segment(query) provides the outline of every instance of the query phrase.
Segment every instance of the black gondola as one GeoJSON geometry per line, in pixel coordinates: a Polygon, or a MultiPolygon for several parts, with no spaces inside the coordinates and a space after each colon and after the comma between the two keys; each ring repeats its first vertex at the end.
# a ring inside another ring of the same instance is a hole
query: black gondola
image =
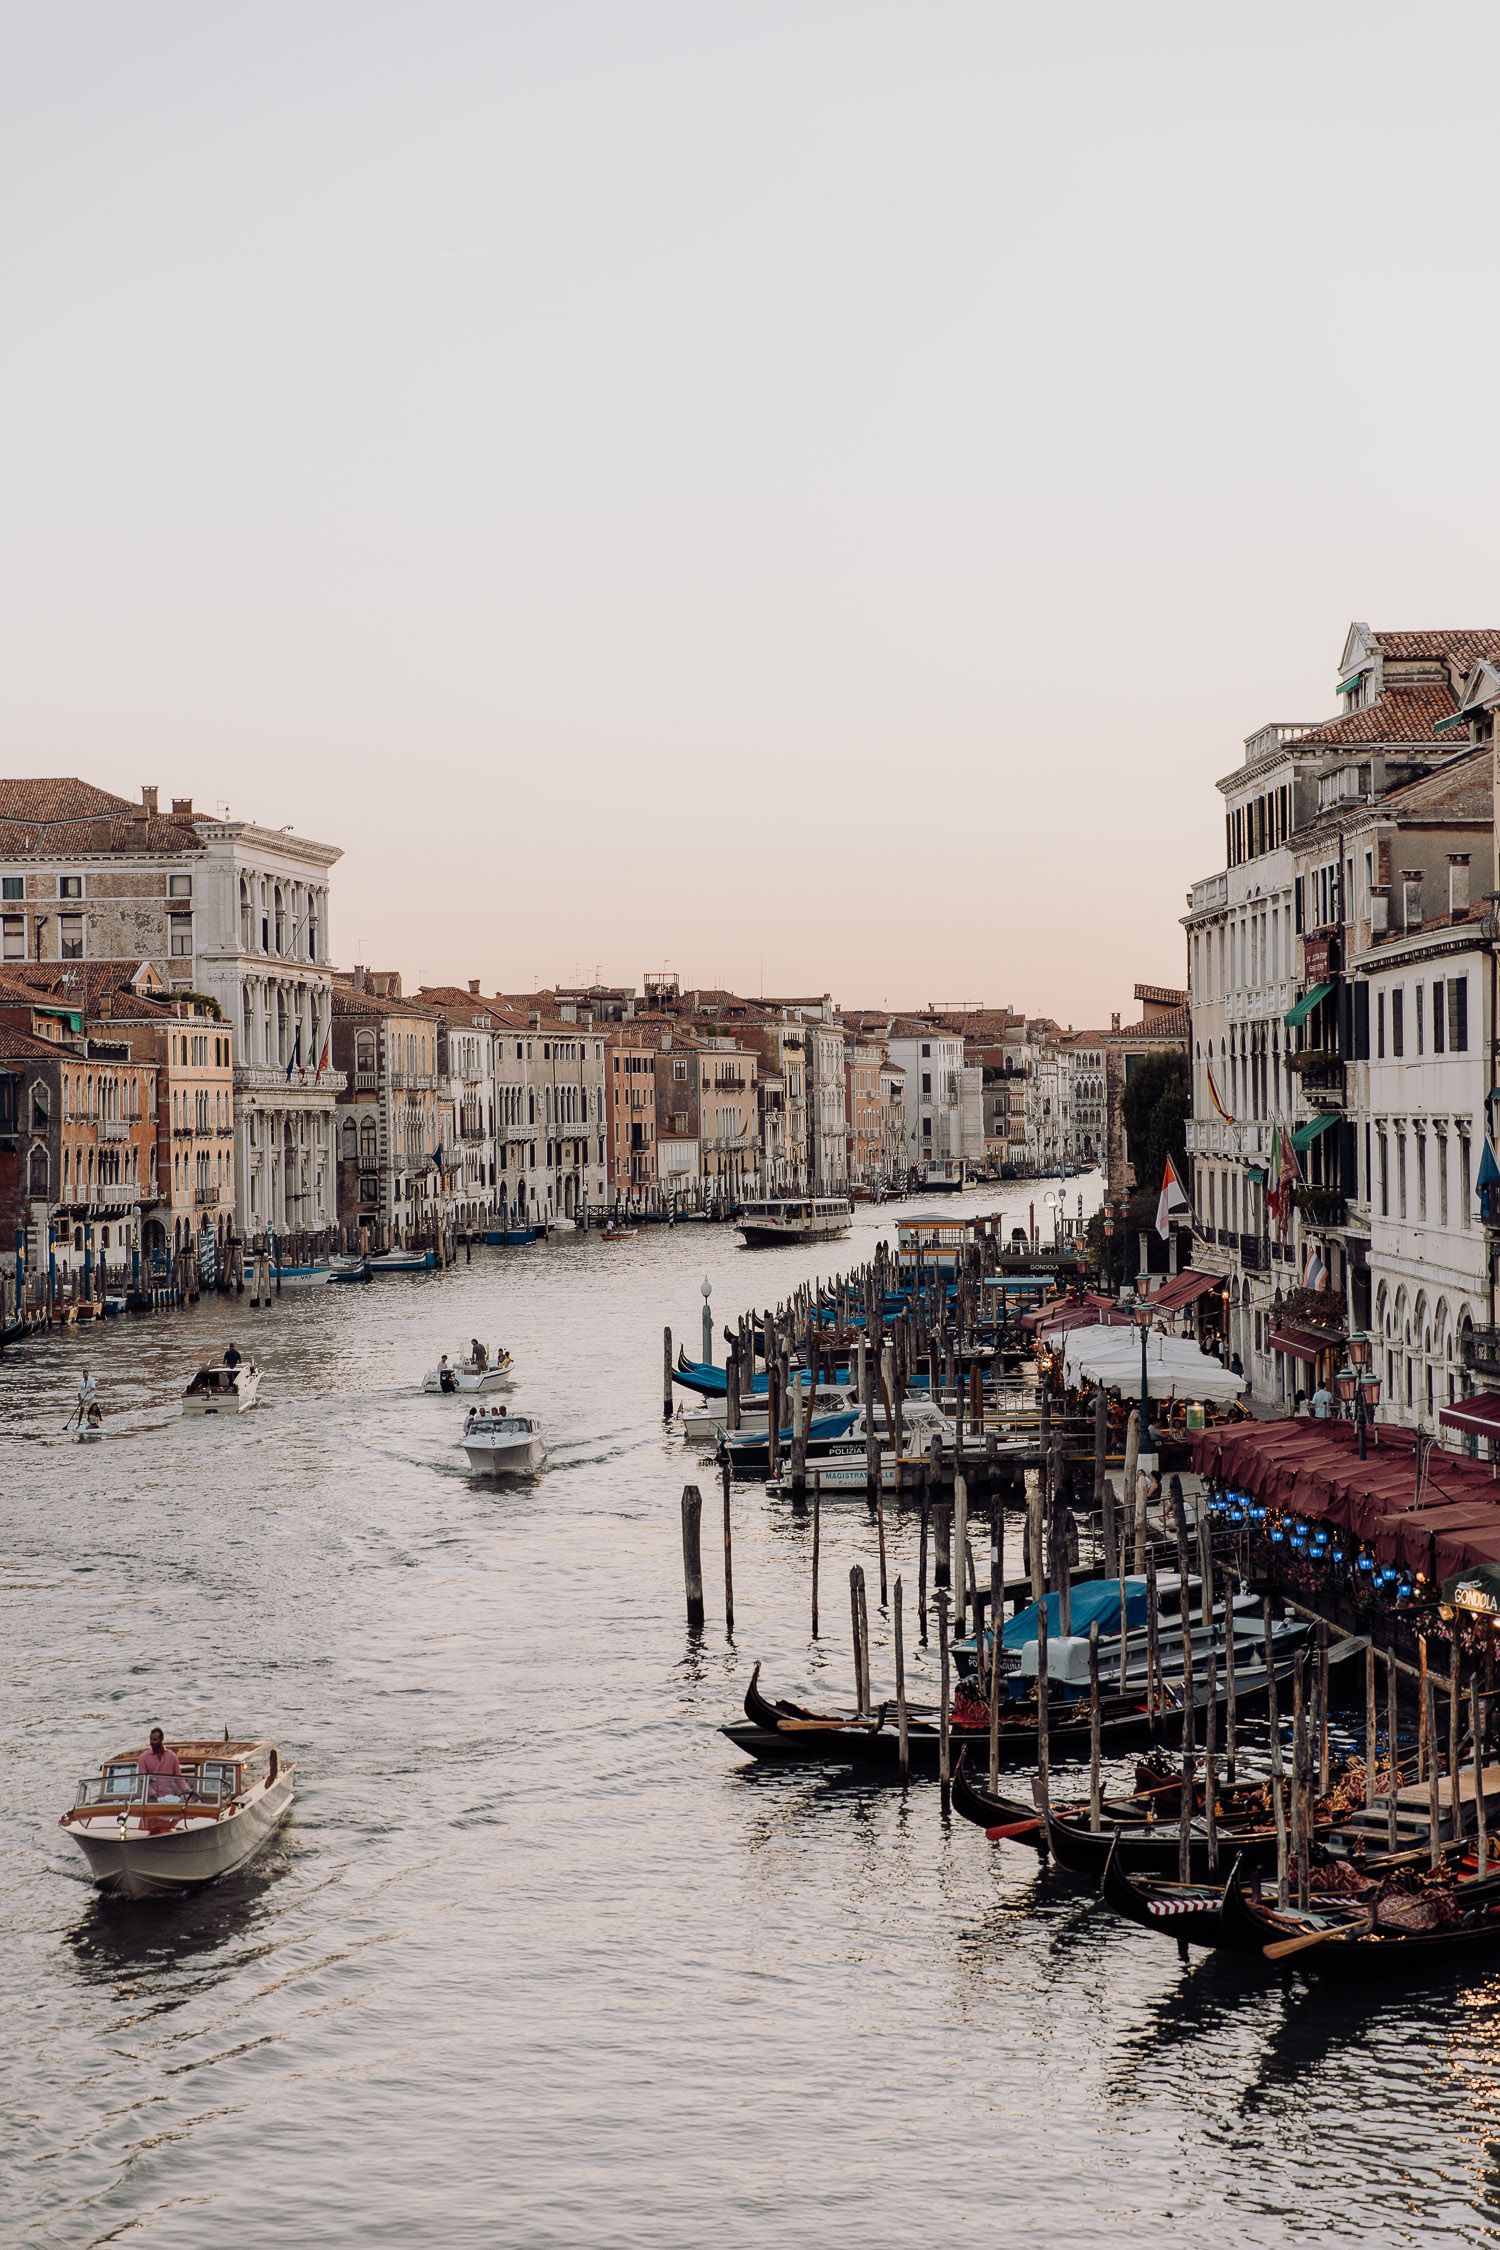
{"type": "Polygon", "coordinates": [[[1217,1884],[1182,1884],[1149,1876],[1133,1876],[1122,1867],[1113,1849],[1106,1858],[1101,1883],[1101,1896],[1116,1913],[1142,1927],[1176,1940],[1217,1948],[1226,1945],[1222,1915],[1222,1891],[1217,1884]]]}

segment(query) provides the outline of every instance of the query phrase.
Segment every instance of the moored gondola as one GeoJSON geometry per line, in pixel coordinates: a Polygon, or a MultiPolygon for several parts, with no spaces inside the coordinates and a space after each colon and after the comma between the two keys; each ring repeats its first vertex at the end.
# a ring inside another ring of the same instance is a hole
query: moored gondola
{"type": "Polygon", "coordinates": [[[1014,1840],[1045,1854],[1045,1829],[1041,1816],[1034,1807],[1021,1800],[990,1791],[970,1776],[964,1755],[960,1754],[952,1785],[952,1807],[965,1819],[984,1830],[995,1840],[1014,1840]]]}
{"type": "Polygon", "coordinates": [[[1111,1850],[1106,1858],[1101,1881],[1101,1896],[1116,1913],[1140,1926],[1177,1940],[1212,1947],[1224,1945],[1221,1889],[1217,1884],[1181,1883],[1152,1876],[1133,1876],[1121,1865],[1117,1851],[1111,1850]]]}

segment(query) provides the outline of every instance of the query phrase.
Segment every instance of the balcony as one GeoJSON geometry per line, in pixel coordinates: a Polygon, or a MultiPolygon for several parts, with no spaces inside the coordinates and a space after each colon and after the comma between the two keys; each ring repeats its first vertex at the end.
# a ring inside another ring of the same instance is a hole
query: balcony
{"type": "Polygon", "coordinates": [[[106,1141],[119,1142],[129,1140],[132,1125],[128,1119],[106,1118],[99,1121],[98,1128],[100,1138],[106,1141]]]}
{"type": "Polygon", "coordinates": [[[1462,1337],[1464,1363],[1473,1373],[1490,1377],[1500,1377],[1500,1331],[1488,1328],[1473,1328],[1462,1337]]]}
{"type": "Polygon", "coordinates": [[[373,1092],[378,1090],[378,1071],[358,1068],[353,1075],[354,1089],[359,1092],[373,1092]]]}
{"type": "Polygon", "coordinates": [[[1293,1201],[1305,1224],[1316,1229],[1337,1229],[1346,1225],[1348,1217],[1348,1199],[1340,1189],[1302,1182],[1292,1188],[1293,1201]]]}

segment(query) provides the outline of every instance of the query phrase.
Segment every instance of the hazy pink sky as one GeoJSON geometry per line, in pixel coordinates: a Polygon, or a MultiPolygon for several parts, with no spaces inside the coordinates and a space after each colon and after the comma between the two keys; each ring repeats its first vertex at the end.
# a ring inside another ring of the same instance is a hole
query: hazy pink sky
{"type": "Polygon", "coordinates": [[[7,772],[75,773],[133,794],[142,782],[342,844],[333,923],[338,956],[504,986],[673,965],[687,978],[864,1001],[988,998],[1082,1022],[1124,1005],[1135,980],[1181,981],[1183,890],[1220,861],[1218,777],[1259,722],[1327,715],[1345,627],[1500,623],[1494,559],[1494,144],[1467,93],[1492,83],[1500,42],[1493,10],[1452,6],[1001,5],[1001,0],[745,0],[99,6],[7,6],[0,90],[2,523],[0,761],[7,772]]]}

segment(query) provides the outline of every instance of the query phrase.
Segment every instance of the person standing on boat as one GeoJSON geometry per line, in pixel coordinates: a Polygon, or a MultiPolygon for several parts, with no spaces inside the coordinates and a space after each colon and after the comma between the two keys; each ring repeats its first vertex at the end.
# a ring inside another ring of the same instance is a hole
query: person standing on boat
{"type": "Polygon", "coordinates": [[[147,1796],[153,1800],[168,1796],[181,1796],[181,1766],[175,1753],[165,1746],[163,1731],[158,1725],[150,1731],[148,1748],[139,1754],[137,1762],[138,1772],[149,1777],[147,1796]]]}
{"type": "Polygon", "coordinates": [[[231,1342],[226,1348],[223,1357],[223,1366],[233,1369],[239,1367],[241,1363],[241,1356],[235,1344],[231,1342]]]}
{"type": "Polygon", "coordinates": [[[440,1392],[451,1393],[457,1389],[456,1377],[449,1363],[447,1354],[443,1353],[440,1358],[438,1374],[440,1392]]]}
{"type": "Polygon", "coordinates": [[[471,1342],[471,1362],[474,1373],[483,1373],[488,1371],[488,1356],[487,1349],[476,1337],[471,1342]]]}

